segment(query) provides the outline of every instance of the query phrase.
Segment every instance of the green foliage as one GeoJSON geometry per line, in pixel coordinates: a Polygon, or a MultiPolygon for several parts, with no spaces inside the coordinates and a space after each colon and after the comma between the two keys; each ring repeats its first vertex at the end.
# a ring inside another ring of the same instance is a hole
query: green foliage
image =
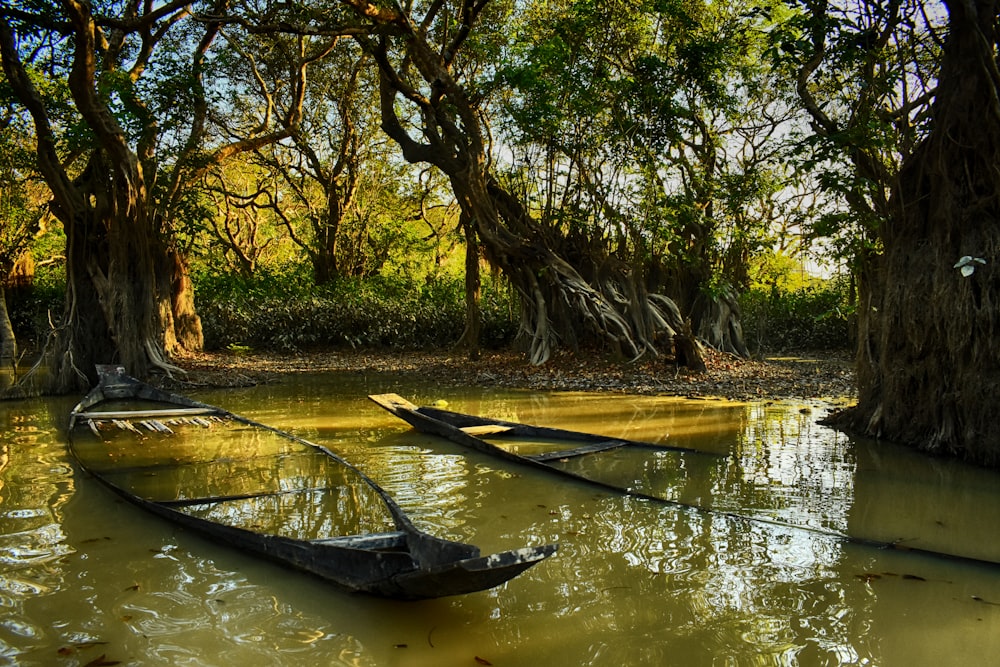
{"type": "Polygon", "coordinates": [[[891,213],[890,195],[902,163],[928,131],[930,119],[929,106],[936,83],[946,11],[926,10],[925,3],[882,3],[866,0],[846,7],[835,3],[793,3],[780,11],[760,11],[762,19],[768,26],[773,46],[766,52],[777,74],[799,81],[798,94],[812,122],[807,130],[802,123],[794,133],[800,139],[791,160],[803,174],[809,174],[832,205],[802,228],[809,238],[821,239],[839,258],[856,263],[880,251],[878,230],[891,213]]]}
{"type": "Polygon", "coordinates": [[[24,350],[39,350],[51,330],[52,324],[60,322],[64,308],[65,286],[65,267],[62,263],[37,268],[31,286],[23,286],[7,291],[8,308],[12,326],[20,348],[24,350]]]}
{"type": "MultiPolygon", "coordinates": [[[[316,349],[361,348],[427,349],[445,347],[458,341],[464,328],[464,289],[461,280],[437,280],[415,281],[399,278],[342,279],[330,285],[314,286],[306,272],[279,274],[262,271],[250,279],[229,275],[203,276],[195,280],[197,299],[208,349],[246,349],[284,351],[316,349]]],[[[482,299],[483,329],[482,344],[487,347],[498,347],[509,343],[516,333],[516,310],[510,293],[486,280],[482,299]]]]}
{"type": "Polygon", "coordinates": [[[797,351],[846,350],[851,346],[851,325],[854,309],[850,302],[850,291],[848,282],[843,277],[813,285],[784,290],[779,288],[756,287],[741,295],[740,302],[743,313],[743,327],[749,349],[756,354],[797,351]]]}

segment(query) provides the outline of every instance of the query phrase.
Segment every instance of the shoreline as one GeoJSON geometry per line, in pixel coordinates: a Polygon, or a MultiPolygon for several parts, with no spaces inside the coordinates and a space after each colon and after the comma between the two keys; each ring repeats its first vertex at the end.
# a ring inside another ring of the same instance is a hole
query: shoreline
{"type": "Polygon", "coordinates": [[[547,391],[576,391],[727,399],[737,401],[811,400],[853,402],[857,394],[853,365],[848,353],[820,353],[770,357],[764,360],[747,360],[709,350],[706,355],[707,371],[699,374],[675,365],[671,358],[661,357],[628,362],[609,360],[595,354],[558,352],[544,365],[532,366],[521,353],[510,351],[484,351],[477,360],[469,360],[462,351],[409,352],[340,350],[289,354],[221,351],[188,355],[173,362],[187,373],[161,378],[160,385],[177,390],[199,386],[232,387],[271,383],[288,374],[323,372],[376,372],[418,376],[454,386],[490,384],[501,387],[547,391]]]}

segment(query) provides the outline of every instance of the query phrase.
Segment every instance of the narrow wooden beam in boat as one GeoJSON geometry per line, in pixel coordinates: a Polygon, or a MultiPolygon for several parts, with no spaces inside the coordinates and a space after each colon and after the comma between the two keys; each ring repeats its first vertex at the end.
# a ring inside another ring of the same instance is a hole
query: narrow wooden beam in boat
{"type": "Polygon", "coordinates": [[[219,414],[220,410],[209,408],[179,408],[108,411],[90,411],[77,413],[77,418],[102,419],[134,419],[164,417],[172,417],[219,414]]]}
{"type": "Polygon", "coordinates": [[[527,458],[542,462],[571,458],[618,448],[625,446],[630,443],[620,440],[610,440],[605,442],[593,444],[571,449],[559,451],[525,456],[527,458]]]}
{"type": "Polygon", "coordinates": [[[491,424],[486,425],[466,426],[461,428],[462,431],[468,434],[477,436],[503,434],[511,431],[513,427],[491,424]]]}
{"type": "Polygon", "coordinates": [[[208,497],[166,500],[146,499],[158,504],[169,507],[182,507],[213,504],[264,497],[310,493],[320,491],[330,491],[330,486],[272,491],[265,491],[249,493],[208,497]]]}
{"type": "Polygon", "coordinates": [[[364,534],[311,540],[311,544],[334,546],[346,548],[380,550],[393,549],[398,549],[405,546],[407,536],[404,531],[392,531],[394,532],[364,534]]]}

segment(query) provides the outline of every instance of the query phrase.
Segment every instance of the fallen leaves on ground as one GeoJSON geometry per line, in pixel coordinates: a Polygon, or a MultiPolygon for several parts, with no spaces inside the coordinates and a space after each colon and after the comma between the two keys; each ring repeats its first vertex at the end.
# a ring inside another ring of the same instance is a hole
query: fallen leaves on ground
{"type": "Polygon", "coordinates": [[[161,380],[162,385],[178,389],[200,386],[245,386],[276,381],[281,375],[299,372],[390,373],[402,376],[415,376],[454,386],[490,386],[551,391],[584,391],[728,398],[734,400],[765,400],[855,397],[856,393],[853,366],[845,354],[822,354],[754,360],[708,351],[706,372],[696,374],[676,365],[670,357],[647,357],[634,362],[617,361],[586,353],[559,352],[544,365],[534,366],[517,352],[486,352],[474,361],[459,353],[433,352],[371,352],[338,351],[282,355],[263,353],[233,354],[225,352],[196,354],[175,362],[189,373],[161,380]]]}

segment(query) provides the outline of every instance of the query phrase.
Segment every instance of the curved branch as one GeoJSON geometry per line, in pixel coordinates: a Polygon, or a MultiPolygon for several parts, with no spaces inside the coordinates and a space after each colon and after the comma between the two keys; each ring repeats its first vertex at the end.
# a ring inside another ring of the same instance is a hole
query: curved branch
{"type": "Polygon", "coordinates": [[[56,205],[52,211],[62,220],[68,220],[84,207],[83,197],[73,185],[60,161],[56,147],[57,143],[43,100],[31,81],[18,55],[10,26],[6,21],[0,21],[0,58],[6,78],[20,101],[28,111],[35,125],[36,147],[39,168],[53,194],[56,205]]]}

